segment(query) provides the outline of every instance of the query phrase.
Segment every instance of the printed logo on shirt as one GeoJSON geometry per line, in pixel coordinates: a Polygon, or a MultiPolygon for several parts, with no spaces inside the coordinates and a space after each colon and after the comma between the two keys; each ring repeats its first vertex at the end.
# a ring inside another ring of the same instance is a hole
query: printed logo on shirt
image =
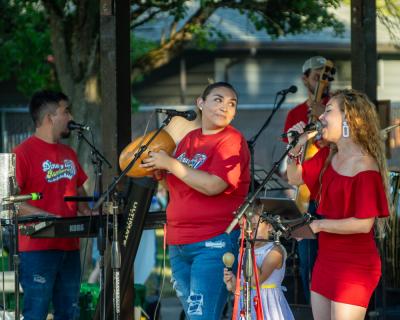
{"type": "Polygon", "coordinates": [[[203,153],[196,153],[192,159],[190,159],[187,157],[185,152],[183,153],[177,157],[177,160],[181,162],[182,163],[186,164],[190,167],[194,169],[196,169],[203,165],[207,158],[207,156],[203,153]]]}
{"type": "Polygon", "coordinates": [[[42,167],[43,170],[46,174],[46,178],[47,182],[55,182],[62,179],[67,179],[71,180],[75,175],[77,171],[74,162],[71,160],[64,160],[63,164],[52,163],[50,160],[47,160],[43,162],[42,167]]]}

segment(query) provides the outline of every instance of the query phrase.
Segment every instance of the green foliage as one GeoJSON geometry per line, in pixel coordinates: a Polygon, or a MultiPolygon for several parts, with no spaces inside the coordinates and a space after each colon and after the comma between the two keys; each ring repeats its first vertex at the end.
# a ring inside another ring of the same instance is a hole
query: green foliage
{"type": "Polygon", "coordinates": [[[377,0],[376,4],[377,8],[377,16],[381,23],[385,26],[394,45],[399,49],[400,47],[400,0],[377,0]]]}
{"type": "Polygon", "coordinates": [[[158,48],[159,46],[158,42],[153,41],[143,38],[135,36],[133,32],[132,34],[131,39],[131,61],[135,61],[152,50],[158,48]]]}
{"type": "MultiPolygon", "coordinates": [[[[185,0],[142,0],[132,2],[132,28],[153,21],[166,20],[170,25],[170,30],[166,34],[165,41],[157,42],[132,36],[132,50],[131,54],[132,62],[143,61],[158,68],[162,64],[152,63],[145,59],[139,60],[147,55],[151,59],[159,59],[164,63],[178,55],[181,49],[188,44],[195,48],[214,50],[221,41],[227,40],[227,36],[221,33],[217,28],[206,23],[211,14],[219,8],[230,8],[248,15],[251,21],[258,30],[264,30],[274,38],[287,34],[294,34],[306,31],[317,31],[326,27],[331,28],[338,33],[344,30],[342,26],[328,9],[339,5],[340,0],[237,0],[233,1],[223,0],[200,0],[196,2],[185,0]],[[165,48],[170,51],[163,56],[159,54],[152,56],[152,52],[161,48],[165,48]],[[179,33],[184,28],[185,34],[180,34],[177,40],[172,37],[179,33]],[[172,45],[162,47],[170,40],[172,45]],[[195,14],[193,22],[191,14],[195,14]]],[[[52,57],[49,25],[44,7],[41,0],[2,0],[0,4],[0,55],[0,80],[15,79],[19,90],[27,95],[40,88],[58,87],[57,76],[54,68],[58,61],[49,62],[48,57],[52,57]]],[[[63,15],[62,20],[65,28],[64,39],[68,51],[73,45],[70,28],[75,25],[74,18],[92,14],[88,11],[89,5],[79,5],[83,2],[76,0],[53,0],[47,2],[47,6],[53,5],[54,10],[63,15]]],[[[88,57],[75,57],[74,61],[88,62],[88,57]]],[[[137,68],[149,73],[153,68],[137,68]]],[[[66,67],[75,70],[77,64],[66,67]]]]}
{"type": "Polygon", "coordinates": [[[134,113],[138,112],[140,107],[140,103],[138,99],[132,95],[131,96],[131,112],[134,113]]]}
{"type": "Polygon", "coordinates": [[[333,13],[328,10],[328,8],[337,8],[340,4],[340,0],[327,0],[323,1],[307,0],[300,1],[296,0],[269,0],[262,10],[252,11],[247,10],[245,11],[257,30],[264,29],[273,39],[288,34],[298,34],[307,31],[314,32],[322,30],[324,28],[331,28],[337,36],[344,32],[344,25],[336,19],[333,13]]]}
{"type": "Polygon", "coordinates": [[[191,44],[194,47],[199,49],[214,50],[216,49],[219,42],[221,41],[225,41],[228,37],[221,32],[215,27],[211,25],[191,25],[188,29],[191,33],[193,37],[191,44]]]}
{"type": "Polygon", "coordinates": [[[0,6],[0,13],[3,18],[0,21],[0,59],[2,62],[0,65],[0,80],[16,79],[17,87],[20,92],[28,96],[40,88],[55,88],[58,86],[52,64],[47,59],[52,54],[49,32],[49,28],[45,18],[43,10],[38,1],[3,1],[0,6]]]}

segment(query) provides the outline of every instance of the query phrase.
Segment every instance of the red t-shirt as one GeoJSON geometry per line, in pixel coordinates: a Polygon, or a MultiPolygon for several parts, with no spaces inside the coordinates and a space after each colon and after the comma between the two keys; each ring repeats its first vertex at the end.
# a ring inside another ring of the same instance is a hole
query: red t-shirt
{"type": "Polygon", "coordinates": [[[203,135],[201,129],[195,130],[186,135],[179,145],[174,156],[180,161],[195,169],[204,171],[210,174],[218,176],[229,185],[222,193],[212,196],[205,195],[193,189],[171,174],[166,175],[170,194],[170,200],[167,210],[167,242],[172,245],[193,243],[206,240],[223,233],[234,218],[233,214],[243,202],[249,190],[250,178],[249,166],[250,156],[247,143],[240,132],[233,127],[229,126],[220,132],[212,135],[203,135]]]}
{"type": "MultiPolygon", "coordinates": [[[[298,105],[289,111],[286,118],[284,126],[284,133],[288,133],[286,132],[293,126],[299,122],[302,121],[307,124],[308,122],[308,112],[309,108],[307,104],[307,101],[304,102],[298,105]]],[[[287,138],[283,138],[284,143],[288,143],[288,139],[287,138]]]]}
{"type": "MultiPolygon", "coordinates": [[[[32,136],[16,147],[14,151],[16,155],[16,177],[20,190],[20,194],[28,194],[34,192],[41,192],[43,196],[41,200],[33,201],[28,201],[28,204],[56,215],[63,217],[72,217],[77,215],[77,202],[64,202],[64,196],[76,196],[78,187],[82,186],[87,177],[80,165],[75,152],[69,147],[60,143],[50,144],[34,136],[32,136]]],[[[49,250],[75,250],[79,249],[79,238],[59,238],[37,239],[19,235],[19,251],[26,251],[49,250]]]]}
{"type": "MultiPolygon", "coordinates": [[[[284,126],[284,133],[288,133],[286,132],[293,126],[299,122],[302,121],[306,124],[308,123],[309,119],[309,107],[307,103],[307,101],[304,102],[298,105],[289,111],[286,118],[284,126]]],[[[326,105],[330,98],[331,97],[325,97],[321,100],[322,104],[326,105]]],[[[288,143],[288,142],[287,138],[283,138],[284,143],[288,143]]]]}
{"type": "MultiPolygon", "coordinates": [[[[313,271],[311,289],[316,292],[334,301],[367,307],[370,298],[379,280],[381,269],[379,254],[374,239],[373,229],[368,233],[339,234],[320,232],[318,239],[318,255],[313,271]]],[[[370,170],[360,172],[354,176],[344,176],[335,171],[330,163],[322,177],[322,185],[319,181],[320,172],[329,154],[329,148],[322,148],[314,157],[303,164],[303,179],[310,190],[320,194],[320,201],[317,209],[317,213],[328,219],[343,219],[353,217],[360,219],[374,217],[388,217],[389,211],[384,186],[379,172],[370,170]]]]}

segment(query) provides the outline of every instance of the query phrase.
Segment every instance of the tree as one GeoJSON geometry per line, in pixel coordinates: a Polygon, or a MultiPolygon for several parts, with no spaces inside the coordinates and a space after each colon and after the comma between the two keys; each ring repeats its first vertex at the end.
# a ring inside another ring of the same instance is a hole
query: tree
{"type": "Polygon", "coordinates": [[[377,14],[378,18],[386,28],[390,36],[394,43],[394,45],[398,50],[400,47],[400,0],[377,0],[377,14]]]}
{"type": "Polygon", "coordinates": [[[336,20],[333,14],[329,9],[338,7],[341,0],[324,0],[320,1],[300,0],[239,0],[235,1],[227,0],[200,0],[194,6],[193,1],[171,0],[163,1],[153,0],[144,0],[132,8],[132,30],[141,25],[158,18],[165,18],[170,17],[169,29],[160,40],[159,45],[143,55],[133,62],[133,76],[140,74],[146,74],[166,64],[181,53],[185,46],[194,42],[203,47],[209,44],[208,38],[224,40],[224,35],[219,33],[212,25],[207,24],[208,19],[218,8],[229,8],[238,10],[243,14],[247,15],[257,30],[265,30],[273,39],[284,35],[301,33],[307,31],[319,31],[325,28],[332,28],[337,35],[344,31],[344,26],[336,20]]]}
{"type": "MultiPolygon", "coordinates": [[[[15,79],[20,90],[27,95],[40,88],[52,86],[61,88],[71,99],[75,118],[90,124],[94,128],[98,128],[100,98],[98,81],[99,73],[99,0],[3,0],[0,4],[0,13],[2,17],[0,24],[0,80],[15,79]]],[[[195,1],[181,0],[141,0],[132,2],[131,27],[133,35],[136,28],[153,20],[171,17],[170,29],[158,43],[150,43],[144,39],[140,41],[147,46],[134,46],[133,51],[132,76],[137,78],[165,65],[180,54],[187,44],[205,45],[207,37],[218,35],[220,40],[223,35],[206,23],[210,16],[219,8],[233,8],[247,15],[257,29],[262,29],[275,38],[287,34],[295,34],[306,31],[317,31],[327,27],[339,33],[345,28],[337,21],[329,9],[339,6],[340,0],[202,0],[195,1]]]]}

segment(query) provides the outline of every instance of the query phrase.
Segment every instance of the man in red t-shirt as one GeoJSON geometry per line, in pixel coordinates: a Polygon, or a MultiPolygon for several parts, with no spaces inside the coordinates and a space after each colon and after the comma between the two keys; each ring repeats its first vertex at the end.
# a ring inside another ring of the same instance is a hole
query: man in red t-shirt
{"type": "MultiPolygon", "coordinates": [[[[64,202],[64,196],[85,196],[83,185],[87,178],[78,161],[76,153],[69,147],[58,141],[69,136],[68,122],[72,120],[68,99],[63,93],[48,91],[41,91],[34,94],[30,102],[29,111],[36,127],[34,135],[30,137],[15,148],[16,160],[16,176],[21,195],[36,192],[42,193],[42,199],[35,201],[29,201],[20,205],[19,215],[53,215],[61,217],[71,217],[76,216],[78,211],[82,214],[90,214],[90,210],[85,203],[64,202]]],[[[23,314],[25,320],[38,319],[46,319],[50,301],[52,301],[55,319],[75,319],[79,314],[78,301],[80,282],[80,267],[79,238],[64,238],[36,239],[20,235],[19,240],[20,262],[20,279],[24,294],[24,305],[23,314]]]]}
{"type": "MultiPolygon", "coordinates": [[[[305,61],[302,68],[302,80],[304,85],[307,89],[308,96],[307,100],[291,109],[288,113],[285,123],[284,128],[285,133],[293,126],[302,120],[305,124],[309,123],[312,116],[317,119],[324,111],[325,105],[329,99],[329,85],[326,89],[320,103],[315,102],[315,93],[323,68],[327,62],[326,58],[319,56],[314,56],[305,61]]],[[[311,272],[315,261],[317,249],[317,241],[305,239],[298,242],[298,244],[300,271],[306,301],[309,302],[310,292],[309,285],[311,272]]],[[[315,195],[311,194],[307,212],[313,214],[315,213],[315,195]]],[[[322,147],[322,141],[317,140],[313,142],[317,148],[322,147]]],[[[284,142],[288,142],[285,137],[284,142]]]]}

